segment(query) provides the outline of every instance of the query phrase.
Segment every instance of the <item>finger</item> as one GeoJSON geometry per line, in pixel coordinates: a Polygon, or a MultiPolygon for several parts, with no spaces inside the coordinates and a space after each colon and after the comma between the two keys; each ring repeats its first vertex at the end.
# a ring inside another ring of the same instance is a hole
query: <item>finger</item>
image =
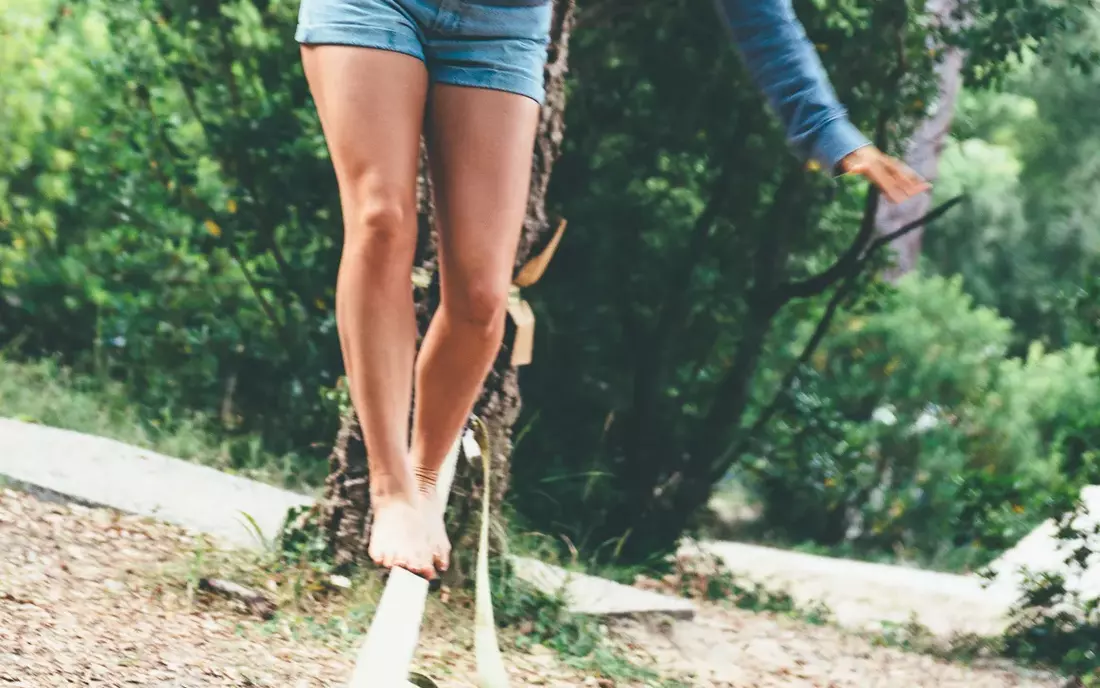
{"type": "Polygon", "coordinates": [[[917,196],[930,190],[931,186],[927,181],[918,175],[913,173],[905,178],[906,187],[907,193],[911,196],[917,196]]]}
{"type": "Polygon", "coordinates": [[[431,562],[431,556],[426,550],[416,553],[416,556],[409,559],[405,566],[409,570],[429,580],[433,578],[435,572],[431,562]]]}
{"type": "Polygon", "coordinates": [[[876,157],[869,160],[861,161],[852,165],[851,170],[853,174],[857,174],[865,178],[892,202],[893,198],[889,176],[886,172],[886,167],[880,158],[876,157]]]}
{"type": "Polygon", "coordinates": [[[890,190],[890,200],[894,203],[900,203],[909,199],[912,195],[910,183],[895,165],[887,165],[884,171],[890,190]]]}
{"type": "Polygon", "coordinates": [[[890,159],[882,157],[876,157],[869,161],[855,164],[851,168],[854,173],[859,174],[870,181],[891,203],[897,203],[904,199],[903,193],[895,177],[891,173],[890,159]]]}
{"type": "Polygon", "coordinates": [[[901,193],[907,198],[911,197],[917,194],[921,191],[921,187],[919,179],[914,172],[903,165],[899,164],[891,166],[890,173],[901,193]]]}
{"type": "Polygon", "coordinates": [[[890,173],[894,178],[900,193],[904,199],[908,199],[920,194],[927,190],[928,186],[926,182],[917,174],[912,170],[900,162],[896,162],[891,167],[890,173]]]}
{"type": "Polygon", "coordinates": [[[872,181],[886,197],[888,201],[895,204],[901,202],[904,198],[896,179],[890,172],[889,166],[884,164],[878,164],[872,168],[869,177],[872,181]]]}
{"type": "Polygon", "coordinates": [[[900,178],[902,186],[908,196],[913,196],[922,193],[930,188],[930,184],[920,175],[903,163],[898,163],[895,172],[900,178]]]}
{"type": "Polygon", "coordinates": [[[931,183],[918,174],[913,173],[911,180],[915,187],[915,194],[923,193],[929,191],[931,188],[931,183]]]}

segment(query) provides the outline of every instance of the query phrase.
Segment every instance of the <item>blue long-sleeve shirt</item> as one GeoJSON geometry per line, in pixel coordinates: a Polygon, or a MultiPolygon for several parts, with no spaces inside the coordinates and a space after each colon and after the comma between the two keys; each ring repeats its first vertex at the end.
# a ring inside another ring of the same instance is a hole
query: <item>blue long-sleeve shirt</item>
{"type": "Polygon", "coordinates": [[[842,159],[855,150],[871,143],[849,120],[846,109],[840,104],[816,51],[795,14],[790,0],[716,0],[750,73],[783,124],[788,142],[801,157],[814,160],[834,172],[842,159]]]}
{"type": "MultiPolygon", "coordinates": [[[[764,94],[783,124],[788,142],[802,158],[814,160],[834,173],[845,156],[870,143],[848,119],[847,111],[840,103],[814,47],[794,12],[791,0],[715,0],[754,81],[764,94]]],[[[492,4],[519,5],[540,5],[552,0],[470,0],[492,4]]]]}

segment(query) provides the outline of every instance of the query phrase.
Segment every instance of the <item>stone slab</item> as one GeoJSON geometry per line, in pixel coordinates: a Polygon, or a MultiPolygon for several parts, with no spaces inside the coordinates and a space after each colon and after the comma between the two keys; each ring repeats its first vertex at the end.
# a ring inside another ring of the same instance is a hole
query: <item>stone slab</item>
{"type": "Polygon", "coordinates": [[[690,600],[643,590],[586,574],[574,572],[533,559],[513,556],[512,561],[516,575],[549,595],[563,593],[569,609],[575,613],[605,617],[636,616],[643,614],[658,614],[680,619],[693,619],[697,608],[690,600]]]}
{"type": "Polygon", "coordinates": [[[696,547],[719,557],[731,571],[750,581],[763,584],[766,588],[788,592],[800,606],[823,602],[832,612],[840,625],[858,630],[879,630],[884,623],[903,624],[915,618],[936,635],[949,636],[957,633],[996,634],[1006,626],[1008,611],[1016,597],[1010,590],[984,588],[982,578],[890,565],[827,557],[734,542],[705,542],[685,548],[685,555],[696,547]]]}
{"type": "Polygon", "coordinates": [[[1076,567],[1067,566],[1066,561],[1074,548],[1073,543],[1067,543],[1057,538],[1057,528],[1053,520],[1045,521],[989,566],[994,575],[992,588],[1009,592],[1022,590],[1025,583],[1025,572],[1032,574],[1050,573],[1064,575],[1067,589],[1077,592],[1087,598],[1100,598],[1100,535],[1096,532],[1100,525],[1100,486],[1086,486],[1081,493],[1081,500],[1087,511],[1079,516],[1072,525],[1077,529],[1090,533],[1088,541],[1091,546],[1092,552],[1083,571],[1076,567]]]}
{"type": "Polygon", "coordinates": [[[62,495],[87,505],[112,507],[121,511],[152,517],[199,532],[207,533],[237,547],[261,546],[243,513],[255,520],[265,538],[272,538],[281,527],[289,508],[313,503],[309,497],[112,440],[76,432],[0,418],[0,474],[45,496],[62,495]]]}

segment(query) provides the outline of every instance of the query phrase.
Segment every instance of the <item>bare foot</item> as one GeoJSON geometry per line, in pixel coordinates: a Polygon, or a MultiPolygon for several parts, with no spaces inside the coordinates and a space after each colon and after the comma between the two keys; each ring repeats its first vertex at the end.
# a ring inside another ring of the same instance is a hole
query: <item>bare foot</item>
{"type": "Polygon", "coordinates": [[[430,579],[435,575],[429,541],[426,536],[424,516],[417,498],[407,498],[403,496],[372,497],[373,517],[368,554],[376,564],[387,569],[398,567],[430,579]]]}
{"type": "Polygon", "coordinates": [[[421,508],[426,530],[427,542],[434,566],[441,572],[448,570],[451,547],[447,534],[444,517],[445,513],[445,505],[434,486],[425,486],[420,487],[421,495],[421,508]]]}

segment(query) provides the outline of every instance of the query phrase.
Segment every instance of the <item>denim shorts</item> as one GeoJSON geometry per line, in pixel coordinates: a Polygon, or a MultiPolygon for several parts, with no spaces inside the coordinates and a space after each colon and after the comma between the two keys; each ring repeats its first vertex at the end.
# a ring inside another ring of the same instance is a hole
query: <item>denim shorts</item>
{"type": "Polygon", "coordinates": [[[550,0],[302,0],[295,39],[302,44],[337,44],[395,51],[419,58],[427,67],[432,82],[505,91],[527,96],[541,103],[544,96],[544,74],[552,9],[550,0]]]}

